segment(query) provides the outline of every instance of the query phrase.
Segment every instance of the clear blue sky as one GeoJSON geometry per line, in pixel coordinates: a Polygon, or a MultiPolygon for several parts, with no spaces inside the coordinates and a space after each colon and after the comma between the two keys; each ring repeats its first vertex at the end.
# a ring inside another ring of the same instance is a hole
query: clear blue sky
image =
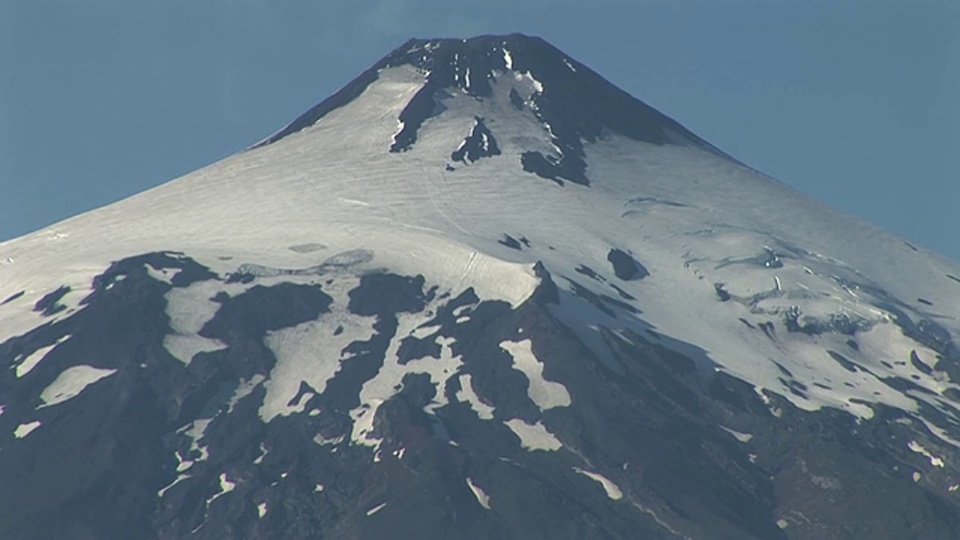
{"type": "Polygon", "coordinates": [[[950,0],[803,0],[579,0],[488,0],[479,3],[444,0],[379,0],[344,2],[305,0],[0,0],[0,240],[10,238],[124,197],[234,153],[275,130],[341,86],[408,37],[459,36],[517,31],[541,36],[737,158],[801,190],[918,243],[960,261],[960,3],[950,0]]]}

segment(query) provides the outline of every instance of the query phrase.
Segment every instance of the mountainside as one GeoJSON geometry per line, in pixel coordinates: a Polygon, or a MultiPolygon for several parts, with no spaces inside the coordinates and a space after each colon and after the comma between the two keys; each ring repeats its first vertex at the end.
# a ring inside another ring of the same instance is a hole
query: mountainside
{"type": "Polygon", "coordinates": [[[0,538],[611,538],[722,539],[958,538],[960,528],[960,265],[839,212],[749,168],[538,38],[514,35],[454,40],[411,40],[282,130],[243,152],[141,194],[0,245],[0,433],[0,538]]]}

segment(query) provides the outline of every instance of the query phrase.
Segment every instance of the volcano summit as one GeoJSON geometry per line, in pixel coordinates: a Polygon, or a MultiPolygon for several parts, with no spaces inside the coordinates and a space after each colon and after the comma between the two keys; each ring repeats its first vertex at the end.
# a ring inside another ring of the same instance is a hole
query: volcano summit
{"type": "Polygon", "coordinates": [[[828,207],[738,162],[539,38],[513,35],[410,41],[280,131],[244,152],[133,197],[0,245],[0,538],[517,538],[742,539],[957,538],[960,532],[960,265],[828,207]]]}

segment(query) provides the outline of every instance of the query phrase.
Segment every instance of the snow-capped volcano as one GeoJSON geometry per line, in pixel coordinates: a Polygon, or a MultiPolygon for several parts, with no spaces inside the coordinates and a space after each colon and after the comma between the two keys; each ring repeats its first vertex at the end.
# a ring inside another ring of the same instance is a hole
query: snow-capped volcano
{"type": "Polygon", "coordinates": [[[237,538],[946,538],[960,535],[960,321],[960,265],[827,207],[743,165],[540,39],[514,35],[408,42],[285,128],[244,152],[128,199],[0,245],[0,386],[0,537],[237,538]]]}

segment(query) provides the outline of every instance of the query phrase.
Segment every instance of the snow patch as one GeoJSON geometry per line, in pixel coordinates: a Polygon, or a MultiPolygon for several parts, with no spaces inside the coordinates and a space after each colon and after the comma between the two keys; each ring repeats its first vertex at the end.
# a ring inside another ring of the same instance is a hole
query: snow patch
{"type": "Polygon", "coordinates": [[[257,508],[258,518],[262,519],[267,514],[268,510],[268,506],[267,502],[262,502],[257,505],[257,508]]]}
{"type": "Polygon", "coordinates": [[[539,421],[534,424],[530,424],[520,419],[512,419],[503,423],[520,439],[521,446],[526,450],[531,451],[539,450],[548,451],[555,451],[560,449],[563,445],[553,434],[549,432],[543,424],[539,421]]]}
{"type": "Polygon", "coordinates": [[[613,482],[601,474],[588,471],[578,467],[573,467],[574,471],[600,484],[604,490],[608,498],[615,501],[620,500],[623,496],[623,494],[619,487],[613,482]]]}
{"type": "Polygon", "coordinates": [[[456,394],[456,399],[461,402],[469,404],[481,420],[492,420],[494,417],[494,407],[488,405],[477,395],[472,386],[472,378],[471,374],[462,374],[459,378],[460,388],[456,394]]]}
{"type": "Polygon", "coordinates": [[[38,349],[25,358],[18,364],[16,365],[15,372],[17,378],[21,378],[31,372],[46,356],[54,348],[70,338],[69,334],[58,339],[55,343],[38,349]]]}
{"type": "Polygon", "coordinates": [[[237,484],[229,479],[225,472],[219,475],[219,491],[209,498],[206,502],[206,506],[208,507],[216,500],[222,496],[231,492],[235,489],[237,484]]]}
{"type": "Polygon", "coordinates": [[[182,434],[191,440],[190,449],[190,458],[196,453],[200,455],[194,461],[204,461],[210,456],[206,446],[202,446],[198,443],[203,439],[206,428],[212,422],[213,418],[206,418],[202,419],[197,419],[190,423],[185,425],[177,430],[177,433],[182,434]]]}
{"type": "Polygon", "coordinates": [[[226,345],[219,340],[205,337],[198,334],[205,324],[213,319],[221,305],[211,299],[218,293],[225,290],[243,290],[235,284],[231,287],[216,280],[207,280],[194,283],[187,287],[173,287],[165,295],[167,305],[166,312],[170,320],[170,333],[163,338],[163,346],[175,358],[188,365],[196,354],[224,349],[226,345]]]}
{"type": "Polygon", "coordinates": [[[387,506],[387,503],[383,503],[373,507],[366,512],[366,516],[371,516],[375,514],[380,511],[387,506]]]}
{"type": "Polygon", "coordinates": [[[476,485],[473,479],[467,476],[466,481],[468,486],[473,493],[476,499],[481,506],[489,511],[491,509],[489,496],[485,493],[483,489],[476,485]]]}
{"type": "Polygon", "coordinates": [[[943,468],[945,465],[943,459],[934,455],[916,441],[912,439],[907,445],[910,450],[914,452],[922,455],[928,459],[932,466],[943,468]]]}
{"type": "Polygon", "coordinates": [[[191,475],[187,474],[179,474],[171,483],[157,491],[157,497],[161,498],[172,488],[181,482],[192,477],[191,475]]]}
{"type": "Polygon", "coordinates": [[[514,369],[524,374],[529,381],[528,394],[531,399],[542,411],[557,407],[568,407],[572,402],[569,392],[563,384],[546,380],[543,376],[544,365],[533,353],[531,340],[527,339],[518,342],[506,341],[500,343],[500,347],[512,356],[514,369]]]}
{"type": "Polygon", "coordinates": [[[747,443],[753,438],[752,434],[740,432],[726,427],[721,425],[719,427],[731,435],[737,440],[742,443],[747,443]]]}
{"type": "Polygon", "coordinates": [[[149,276],[158,281],[171,285],[173,280],[182,269],[180,268],[164,268],[158,269],[146,262],[145,267],[149,276]]]}
{"type": "Polygon", "coordinates": [[[265,380],[265,377],[261,374],[256,374],[248,380],[241,380],[228,403],[227,414],[231,414],[236,406],[241,400],[250,395],[259,384],[265,380]]]}
{"type": "Polygon", "coordinates": [[[323,435],[318,433],[313,439],[313,442],[321,446],[335,446],[343,442],[345,438],[344,434],[336,437],[328,438],[324,437],[323,435]]]}
{"type": "Polygon", "coordinates": [[[258,465],[262,464],[262,463],[268,452],[268,451],[264,444],[260,442],[259,447],[260,454],[254,459],[253,464],[258,465]]]}
{"type": "Polygon", "coordinates": [[[39,408],[53,406],[67,401],[79,395],[89,386],[116,373],[117,369],[106,369],[85,365],[80,365],[67,368],[48,386],[42,391],[40,398],[43,403],[39,408]]]}
{"type": "Polygon", "coordinates": [[[27,423],[21,424],[14,430],[14,434],[15,438],[20,439],[24,438],[42,425],[42,423],[38,420],[36,421],[32,421],[27,423]]]}
{"type": "Polygon", "coordinates": [[[506,70],[513,70],[513,60],[510,51],[505,47],[503,47],[502,52],[506,70]]]}

